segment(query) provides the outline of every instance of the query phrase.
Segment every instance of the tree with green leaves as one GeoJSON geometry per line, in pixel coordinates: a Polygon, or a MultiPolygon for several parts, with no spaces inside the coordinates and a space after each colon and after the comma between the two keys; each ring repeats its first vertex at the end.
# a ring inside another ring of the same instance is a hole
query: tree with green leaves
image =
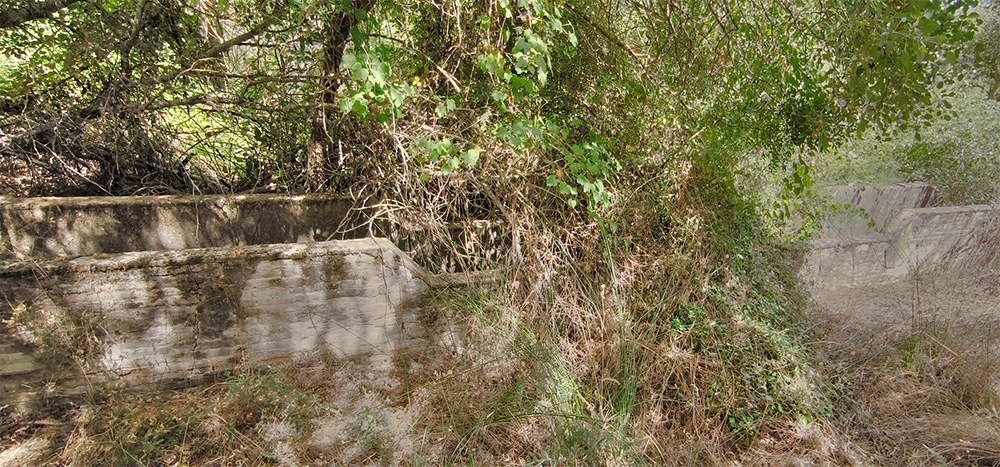
{"type": "Polygon", "coordinates": [[[41,1],[0,5],[3,40],[4,138],[0,151],[47,174],[69,180],[76,191],[103,193],[245,189],[278,175],[287,189],[306,185],[319,190],[335,171],[353,170],[340,164],[364,141],[349,141],[352,128],[366,128],[389,138],[401,164],[446,162],[447,171],[487,153],[533,149],[549,182],[574,201],[583,193],[604,193],[613,158],[634,159],[627,147],[687,152],[695,144],[723,145],[715,151],[735,155],[753,146],[779,152],[780,147],[826,144],[860,128],[879,126],[931,109],[946,66],[954,65],[975,28],[966,3],[879,1],[854,5],[780,1],[762,4],[731,2],[635,2],[626,6],[598,1],[567,4],[536,0],[443,3],[351,1],[330,4],[297,0],[257,3],[240,0],[190,3],[177,0],[41,1]],[[463,137],[464,125],[478,120],[476,137],[463,137]]]}

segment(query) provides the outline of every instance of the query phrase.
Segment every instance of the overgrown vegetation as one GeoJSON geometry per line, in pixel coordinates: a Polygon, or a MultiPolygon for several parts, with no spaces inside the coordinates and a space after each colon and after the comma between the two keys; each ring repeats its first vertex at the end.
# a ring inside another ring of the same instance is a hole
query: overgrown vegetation
{"type": "Polygon", "coordinates": [[[953,105],[954,116],[932,122],[917,135],[909,134],[896,136],[874,133],[848,143],[834,151],[817,159],[822,184],[855,183],[882,185],[915,180],[926,181],[936,186],[938,205],[988,204],[996,202],[1000,189],[996,182],[995,174],[1000,172],[1000,141],[996,136],[1000,130],[1000,104],[987,96],[987,91],[974,81],[955,86],[956,94],[950,101],[953,105]]]}
{"type": "MultiPolygon", "coordinates": [[[[817,336],[803,314],[808,301],[797,283],[793,252],[776,245],[785,233],[775,223],[797,219],[794,208],[810,194],[817,155],[867,131],[908,130],[936,117],[951,118],[944,102],[984,106],[961,84],[974,56],[992,50],[970,46],[978,24],[973,2],[891,1],[854,2],[604,1],[563,2],[542,0],[277,2],[146,0],[0,2],[0,181],[10,194],[138,194],[267,191],[327,191],[348,194],[394,224],[418,225],[440,233],[459,221],[490,220],[506,242],[492,282],[436,291],[445,316],[469,323],[464,347],[408,357],[407,363],[385,373],[319,355],[272,372],[241,371],[226,382],[169,397],[108,393],[95,398],[53,463],[144,465],[291,465],[309,463],[408,465],[588,465],[853,464],[880,463],[896,452],[864,452],[838,427],[842,400],[806,345],[817,336]],[[761,197],[770,175],[780,190],[761,197]]],[[[886,160],[917,176],[948,176],[947,158],[911,145],[886,160]]],[[[486,249],[469,236],[458,249],[480,266],[486,249]]],[[[961,131],[934,141],[934,148],[971,144],[961,131]]],[[[993,121],[961,130],[991,132],[993,121]]]]}
{"type": "Polygon", "coordinates": [[[990,4],[977,9],[983,22],[975,40],[968,47],[979,51],[974,57],[978,63],[966,79],[952,84],[940,84],[950,98],[939,103],[952,111],[936,119],[914,119],[908,123],[919,129],[915,132],[901,132],[895,127],[870,132],[818,157],[816,161],[822,184],[833,184],[850,182],[882,185],[905,181],[919,180],[929,182],[937,187],[937,204],[953,205],[995,203],[1000,192],[995,176],[1000,170],[1000,140],[996,137],[1000,129],[1000,105],[997,93],[1000,76],[997,72],[1000,54],[1000,14],[997,6],[990,4]]]}

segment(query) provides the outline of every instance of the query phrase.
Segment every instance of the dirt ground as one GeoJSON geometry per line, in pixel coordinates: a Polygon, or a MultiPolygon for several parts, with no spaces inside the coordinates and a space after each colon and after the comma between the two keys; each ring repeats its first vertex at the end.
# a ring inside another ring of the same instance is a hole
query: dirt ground
{"type": "Polygon", "coordinates": [[[813,299],[826,317],[839,327],[864,332],[889,333],[908,332],[931,323],[947,326],[973,337],[983,338],[995,344],[1000,338],[1000,278],[966,277],[930,277],[908,279],[893,283],[883,284],[876,283],[854,287],[820,287],[813,291],[813,299]]]}

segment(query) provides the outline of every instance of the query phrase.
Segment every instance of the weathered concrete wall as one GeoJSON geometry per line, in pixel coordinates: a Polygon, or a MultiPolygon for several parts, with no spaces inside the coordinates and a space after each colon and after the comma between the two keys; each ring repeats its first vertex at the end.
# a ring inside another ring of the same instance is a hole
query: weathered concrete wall
{"type": "Polygon", "coordinates": [[[930,206],[934,200],[934,188],[929,184],[921,182],[908,182],[881,188],[866,186],[862,187],[848,186],[835,187],[831,191],[833,202],[838,205],[848,204],[854,208],[833,214],[827,222],[821,236],[827,238],[849,238],[873,234],[884,231],[887,225],[905,209],[924,208],[930,206]]]}
{"type": "Polygon", "coordinates": [[[422,270],[385,239],[354,240],[154,252],[138,252],[63,260],[9,262],[0,269],[0,371],[0,404],[28,406],[47,394],[63,395],[83,392],[92,384],[149,383],[195,379],[230,367],[238,361],[257,363],[288,358],[298,353],[326,349],[340,356],[368,355],[379,364],[388,364],[400,352],[435,338],[434,318],[422,306],[427,279],[422,270]]]}
{"type": "Polygon", "coordinates": [[[857,286],[874,280],[879,281],[885,280],[885,259],[887,254],[893,247],[889,238],[881,234],[872,234],[851,239],[821,239],[808,244],[800,274],[806,282],[814,285],[820,283],[830,284],[834,283],[846,286],[857,286]]]}
{"type": "Polygon", "coordinates": [[[892,241],[895,247],[885,259],[886,273],[897,278],[919,274],[933,274],[964,275],[986,274],[997,268],[993,257],[997,248],[996,223],[999,213],[990,205],[971,205],[903,210],[887,229],[892,233],[892,241]]]}
{"type": "Polygon", "coordinates": [[[998,212],[990,206],[917,207],[930,201],[929,191],[924,184],[906,184],[883,190],[857,190],[856,193],[873,193],[868,197],[854,195],[853,200],[866,202],[879,229],[862,228],[857,218],[843,217],[833,219],[825,232],[837,232],[809,243],[801,273],[806,282],[837,288],[882,284],[920,276],[947,275],[951,277],[975,277],[997,275],[1000,269],[996,256],[998,244],[997,226],[998,212]],[[854,236],[842,234],[846,232],[855,232],[854,236]]]}
{"type": "Polygon", "coordinates": [[[194,196],[35,198],[0,198],[0,260],[11,259],[73,257],[105,253],[170,250],[241,245],[305,242],[364,237],[368,232],[362,229],[342,234],[346,226],[358,225],[362,212],[352,209],[353,203],[346,199],[321,195],[291,196],[267,194],[226,196],[216,195],[194,196]]]}

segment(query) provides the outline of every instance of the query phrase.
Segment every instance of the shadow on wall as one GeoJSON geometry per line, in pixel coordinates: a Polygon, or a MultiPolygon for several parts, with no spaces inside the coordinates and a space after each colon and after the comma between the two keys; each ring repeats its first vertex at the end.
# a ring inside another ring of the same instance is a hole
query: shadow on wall
{"type": "Polygon", "coordinates": [[[46,198],[0,198],[0,260],[89,256],[96,254],[264,244],[306,242],[367,237],[369,232],[365,227],[370,211],[356,207],[351,200],[323,195],[291,196],[259,194],[230,196],[213,195],[199,196],[46,198]]]}
{"type": "Polygon", "coordinates": [[[830,219],[819,239],[809,243],[801,275],[815,287],[849,287],[861,284],[885,283],[921,276],[945,275],[954,277],[995,278],[1000,268],[996,257],[1000,211],[986,205],[939,207],[926,207],[933,199],[933,188],[924,183],[906,183],[883,189],[843,187],[835,189],[835,199],[839,202],[845,199],[862,209],[850,209],[830,219]]]}
{"type": "Polygon", "coordinates": [[[385,238],[156,252],[137,252],[98,257],[18,263],[0,270],[0,319],[7,324],[0,339],[0,403],[29,410],[48,397],[85,393],[93,384],[193,384],[239,363],[258,365],[283,360],[304,352],[325,350],[342,357],[364,356],[373,366],[391,365],[417,347],[436,341],[443,331],[429,328],[424,306],[429,277],[385,238]]]}

